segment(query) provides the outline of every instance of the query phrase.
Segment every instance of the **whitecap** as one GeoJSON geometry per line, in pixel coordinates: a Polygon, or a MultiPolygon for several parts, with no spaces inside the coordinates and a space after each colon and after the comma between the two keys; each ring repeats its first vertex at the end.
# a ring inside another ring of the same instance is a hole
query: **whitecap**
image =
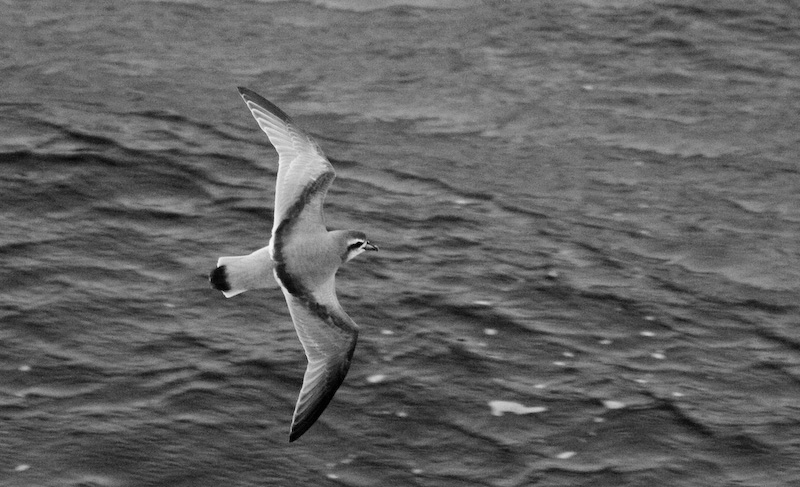
{"type": "Polygon", "coordinates": [[[516,402],[497,400],[493,400],[488,403],[491,409],[491,414],[495,416],[501,416],[505,413],[512,413],[520,415],[525,414],[540,413],[548,410],[546,407],[538,406],[528,407],[516,402]]]}

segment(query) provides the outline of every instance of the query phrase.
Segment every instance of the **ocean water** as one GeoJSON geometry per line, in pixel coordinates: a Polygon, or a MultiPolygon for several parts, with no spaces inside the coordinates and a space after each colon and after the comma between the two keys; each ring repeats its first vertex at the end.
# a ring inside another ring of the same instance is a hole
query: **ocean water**
{"type": "Polygon", "coordinates": [[[5,0],[0,18],[0,256],[0,486],[140,486],[405,485],[428,486],[800,486],[800,136],[800,8],[795,2],[583,1],[556,2],[349,0],[282,2],[5,0]],[[239,97],[236,86],[248,86],[279,105],[319,141],[339,173],[325,204],[330,227],[361,229],[382,249],[343,266],[337,279],[340,301],[362,330],[350,374],[319,421],[295,444],[287,434],[306,362],[280,291],[262,290],[227,299],[209,287],[206,276],[220,255],[245,254],[266,244],[270,232],[277,157],[239,97]]]}

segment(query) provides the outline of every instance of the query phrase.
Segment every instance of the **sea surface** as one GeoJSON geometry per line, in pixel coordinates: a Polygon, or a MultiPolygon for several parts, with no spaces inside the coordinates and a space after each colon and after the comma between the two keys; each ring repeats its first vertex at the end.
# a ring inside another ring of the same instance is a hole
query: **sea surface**
{"type": "Polygon", "coordinates": [[[3,487],[254,486],[797,486],[800,481],[800,7],[796,1],[632,1],[325,0],[288,2],[191,0],[125,1],[2,0],[0,10],[0,483],[3,487]],[[280,290],[258,290],[228,299],[209,287],[207,275],[221,255],[243,255],[267,244],[271,227],[277,156],[238,95],[236,86],[247,86],[277,104],[318,140],[338,171],[325,207],[329,227],[363,230],[381,249],[350,262],[338,272],[338,298],[362,330],[350,374],[319,421],[298,442],[287,442],[291,417],[306,362],[280,290]]]}

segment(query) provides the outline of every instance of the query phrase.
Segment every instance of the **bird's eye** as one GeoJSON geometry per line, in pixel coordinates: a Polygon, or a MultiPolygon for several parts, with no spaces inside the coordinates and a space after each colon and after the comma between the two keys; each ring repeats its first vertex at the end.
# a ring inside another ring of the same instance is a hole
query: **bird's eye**
{"type": "Polygon", "coordinates": [[[363,246],[365,242],[361,241],[356,241],[348,245],[348,250],[354,250],[363,246]]]}

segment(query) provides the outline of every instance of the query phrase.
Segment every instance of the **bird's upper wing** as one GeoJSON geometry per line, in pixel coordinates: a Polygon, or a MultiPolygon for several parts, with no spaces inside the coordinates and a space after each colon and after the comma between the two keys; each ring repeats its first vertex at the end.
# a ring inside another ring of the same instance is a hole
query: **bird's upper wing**
{"type": "Polygon", "coordinates": [[[284,219],[297,217],[303,211],[303,221],[308,224],[325,226],[322,211],[322,201],[329,186],[335,176],[335,171],[316,142],[294,125],[290,118],[276,106],[256,93],[246,88],[238,87],[239,92],[254,117],[279,154],[279,165],[276,185],[273,233],[284,219]]]}
{"type": "Polygon", "coordinates": [[[290,435],[290,442],[296,440],[312,426],[322,413],[343,381],[349,369],[358,334],[358,327],[343,310],[336,299],[334,285],[335,278],[331,277],[329,281],[314,292],[304,295],[292,295],[284,287],[284,294],[298,335],[308,360],[307,367],[293,417],[290,435]]]}

